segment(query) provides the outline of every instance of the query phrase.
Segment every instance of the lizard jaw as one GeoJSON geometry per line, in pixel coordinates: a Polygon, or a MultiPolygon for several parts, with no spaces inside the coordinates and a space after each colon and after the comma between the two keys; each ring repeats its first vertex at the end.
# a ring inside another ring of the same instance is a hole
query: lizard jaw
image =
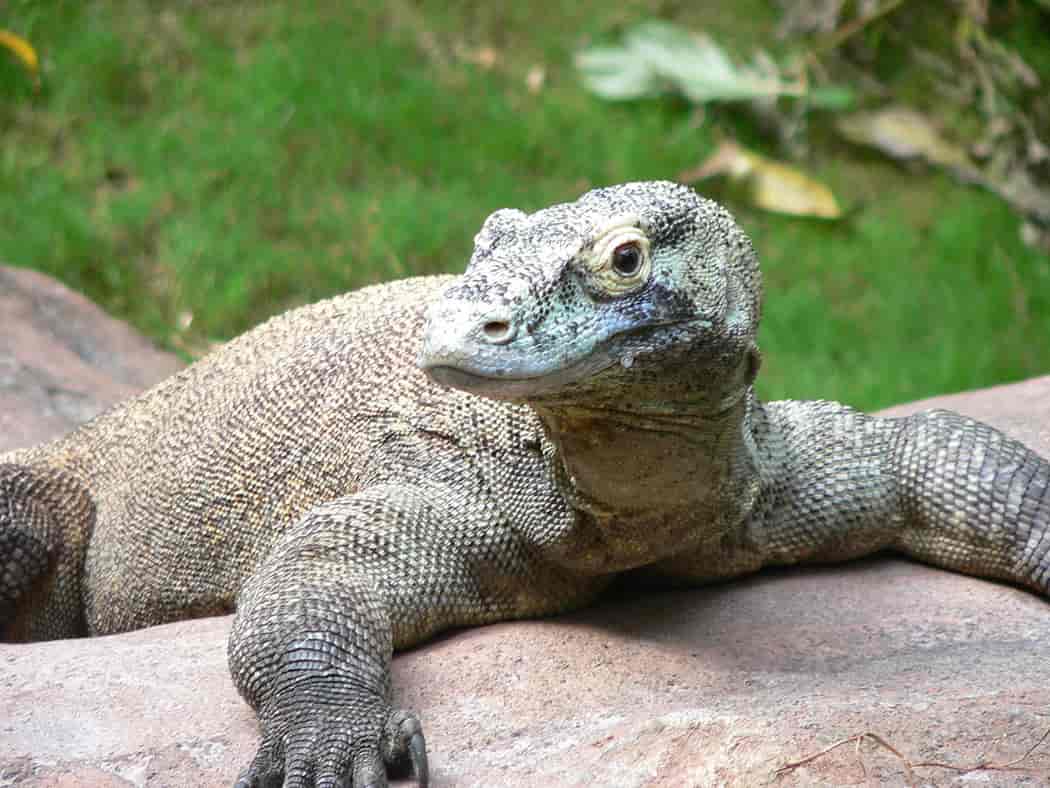
{"type": "Polygon", "coordinates": [[[464,364],[438,358],[423,358],[419,365],[430,379],[439,385],[495,399],[508,400],[522,400],[558,392],[570,385],[604,371],[616,363],[616,359],[609,355],[599,353],[591,355],[569,365],[548,373],[531,376],[514,376],[473,369],[464,364]]]}

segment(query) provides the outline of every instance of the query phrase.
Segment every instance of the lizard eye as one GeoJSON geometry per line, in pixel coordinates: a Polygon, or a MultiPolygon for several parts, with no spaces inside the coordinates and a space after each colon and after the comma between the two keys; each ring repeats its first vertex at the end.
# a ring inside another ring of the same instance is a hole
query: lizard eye
{"type": "Polygon", "coordinates": [[[612,254],[611,264],[614,271],[621,276],[629,278],[637,274],[642,265],[643,259],[643,253],[637,242],[632,241],[622,244],[615,248],[612,254]]]}
{"type": "Polygon", "coordinates": [[[634,292],[643,287],[651,274],[650,243],[643,230],[637,227],[637,217],[627,217],[610,224],[596,239],[591,251],[586,257],[584,263],[589,273],[589,283],[606,297],[614,298],[634,292]]]}

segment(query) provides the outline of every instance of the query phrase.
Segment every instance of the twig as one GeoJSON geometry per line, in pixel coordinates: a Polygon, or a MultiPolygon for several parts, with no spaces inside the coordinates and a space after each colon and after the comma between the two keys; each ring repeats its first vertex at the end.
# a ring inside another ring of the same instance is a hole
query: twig
{"type": "Polygon", "coordinates": [[[823,54],[837,48],[844,42],[871,23],[891,13],[903,4],[904,0],[890,0],[886,4],[867,15],[855,18],[827,36],[823,42],[814,49],[814,54],[823,54]]]}
{"type": "Polygon", "coordinates": [[[861,746],[864,737],[857,735],[854,754],[862,773],[862,778],[866,784],[867,783],[868,777],[868,771],[862,755],[861,746]]]}
{"type": "Polygon", "coordinates": [[[1030,757],[1040,745],[1050,737],[1050,729],[1047,729],[1037,741],[1020,756],[1009,761],[1000,763],[984,761],[974,765],[962,766],[939,761],[925,761],[914,763],[886,740],[877,734],[869,731],[851,736],[836,742],[820,751],[795,761],[783,765],[775,770],[774,777],[779,778],[804,765],[808,764],[849,743],[855,743],[857,756],[865,779],[867,779],[867,769],[860,755],[860,746],[865,739],[870,739],[879,746],[896,756],[906,770],[908,785],[915,785],[914,768],[940,768],[962,773],[977,771],[1004,771],[1033,772],[1033,769],[1017,766],[1030,757]]]}
{"type": "Polygon", "coordinates": [[[963,772],[982,770],[1009,771],[1031,771],[1027,769],[1019,769],[1015,766],[1027,759],[1050,735],[1049,728],[1024,754],[1010,761],[1002,763],[983,762],[973,767],[962,767],[941,762],[932,761],[913,764],[913,767],[932,767],[946,769],[954,771],[963,772]]]}
{"type": "MultiPolygon", "coordinates": [[[[864,739],[873,734],[866,732],[848,737],[832,744],[820,751],[809,755],[799,760],[782,765],[775,770],[774,776],[778,778],[802,766],[812,762],[829,753],[849,743],[855,743],[857,756],[860,757],[860,745],[864,739]]],[[[861,767],[866,780],[867,774],[866,767],[861,759],[861,767]]]]}

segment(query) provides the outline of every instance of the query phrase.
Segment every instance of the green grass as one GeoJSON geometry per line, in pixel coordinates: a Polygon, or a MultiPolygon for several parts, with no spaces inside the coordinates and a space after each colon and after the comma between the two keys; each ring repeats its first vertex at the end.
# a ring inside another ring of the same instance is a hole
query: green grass
{"type": "MultiPolygon", "coordinates": [[[[13,59],[0,52],[0,260],[52,273],[167,346],[186,351],[230,337],[280,310],[365,284],[411,274],[462,270],[476,230],[489,211],[505,205],[530,209],[573,198],[588,187],[628,180],[672,177],[713,150],[713,133],[675,99],[610,106],[583,92],[570,64],[573,52],[588,40],[655,14],[709,30],[744,51],[773,40],[775,17],[764,3],[748,3],[748,13],[715,11],[724,4],[407,2],[205,3],[166,2],[22,2],[0,4],[0,25],[32,40],[44,60],[44,89],[37,95],[13,59]],[[525,77],[537,65],[547,72],[542,91],[530,92],[525,77]],[[485,46],[498,54],[491,68],[472,62],[485,46]]],[[[857,208],[849,220],[833,225],[764,215],[730,202],[762,254],[767,283],[761,390],[766,397],[826,397],[871,409],[908,399],[1050,372],[1050,260],[1020,244],[1017,219],[995,198],[934,175],[915,175],[844,150],[818,157],[811,167],[857,208]]]]}

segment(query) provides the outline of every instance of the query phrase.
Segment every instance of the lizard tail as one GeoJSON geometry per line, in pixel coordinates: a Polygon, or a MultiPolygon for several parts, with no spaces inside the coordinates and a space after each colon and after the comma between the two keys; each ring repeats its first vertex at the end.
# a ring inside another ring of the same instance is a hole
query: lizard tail
{"type": "Polygon", "coordinates": [[[17,641],[59,638],[86,634],[80,588],[80,579],[88,537],[94,520],[94,507],[86,490],[69,474],[55,470],[7,463],[0,465],[0,641],[17,641]]]}

